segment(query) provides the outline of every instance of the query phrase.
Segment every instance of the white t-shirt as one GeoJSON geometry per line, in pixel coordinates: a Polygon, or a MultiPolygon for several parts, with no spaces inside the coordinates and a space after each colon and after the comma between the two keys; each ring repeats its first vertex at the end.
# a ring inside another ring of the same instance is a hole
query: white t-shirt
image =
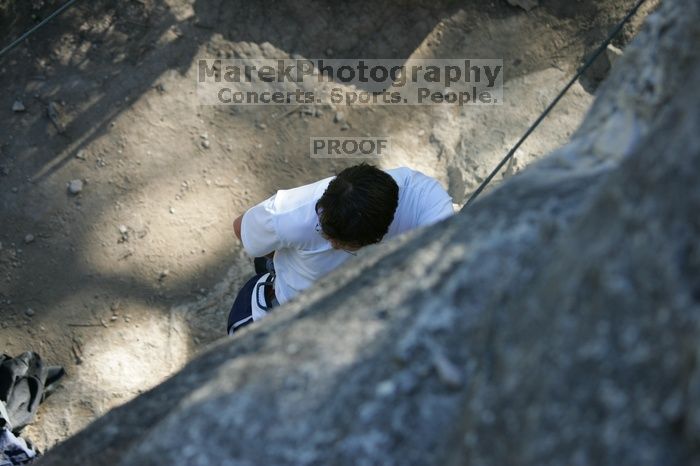
{"type": "MultiPolygon", "coordinates": [[[[276,273],[275,292],[278,302],[284,303],[322,277],[326,275],[353,256],[346,251],[333,249],[330,243],[320,235],[315,207],[333,177],[329,177],[314,183],[288,190],[280,190],[273,196],[250,209],[242,216],[241,237],[245,252],[254,257],[260,257],[275,251],[274,264],[276,273]]],[[[403,167],[385,171],[396,181],[399,188],[399,202],[393,220],[383,240],[387,240],[415,228],[435,223],[453,214],[452,199],[437,181],[417,171],[403,167]]]]}

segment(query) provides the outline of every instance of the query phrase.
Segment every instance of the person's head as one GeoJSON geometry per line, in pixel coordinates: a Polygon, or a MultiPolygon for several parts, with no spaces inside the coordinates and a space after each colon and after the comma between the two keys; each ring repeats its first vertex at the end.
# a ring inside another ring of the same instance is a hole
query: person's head
{"type": "Polygon", "coordinates": [[[398,204],[399,187],[389,174],[369,164],[363,163],[358,165],[344,169],[331,181],[315,207],[319,218],[320,233],[337,249],[353,251],[367,245],[379,242],[387,232],[398,204]]]}

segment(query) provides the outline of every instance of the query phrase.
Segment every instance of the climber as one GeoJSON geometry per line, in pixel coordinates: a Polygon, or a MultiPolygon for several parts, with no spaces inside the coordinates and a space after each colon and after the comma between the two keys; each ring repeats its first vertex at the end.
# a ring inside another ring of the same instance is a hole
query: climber
{"type": "Polygon", "coordinates": [[[361,248],[391,238],[415,228],[433,224],[453,214],[452,199],[436,180],[410,168],[397,168],[384,171],[365,163],[344,169],[336,176],[289,190],[280,190],[273,196],[250,209],[234,220],[233,227],[236,237],[241,240],[245,251],[255,259],[256,273],[241,289],[230,311],[227,329],[229,334],[265,316],[268,310],[285,302],[345,262],[361,248]]]}

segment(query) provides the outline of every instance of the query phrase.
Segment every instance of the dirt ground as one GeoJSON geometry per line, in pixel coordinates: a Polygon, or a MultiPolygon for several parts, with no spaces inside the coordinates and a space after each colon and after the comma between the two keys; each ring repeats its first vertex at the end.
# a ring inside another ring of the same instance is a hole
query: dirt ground
{"type": "MultiPolygon", "coordinates": [[[[0,350],[11,355],[34,349],[52,364],[62,364],[69,373],[57,391],[42,405],[37,421],[23,432],[45,451],[101,415],[164,380],[209,343],[225,337],[225,320],[236,291],[254,269],[230,230],[233,218],[279,189],[292,187],[331,175],[354,161],[311,159],[308,147],[309,136],[358,135],[391,136],[392,153],[379,161],[381,167],[410,166],[440,179],[459,205],[521,135],[630,6],[630,1],[543,2],[529,13],[502,0],[491,2],[424,1],[373,2],[170,0],[95,1],[78,3],[18,48],[0,58],[0,286],[0,350]],[[195,90],[196,59],[204,57],[287,57],[296,54],[310,58],[504,58],[505,104],[491,107],[317,107],[200,107],[195,90]],[[67,191],[71,180],[82,180],[83,190],[74,196],[67,191]],[[335,121],[336,111],[343,111],[349,129],[335,121]],[[12,111],[18,99],[26,110],[12,111]]],[[[577,83],[539,130],[525,144],[503,174],[508,177],[567,140],[590,105],[592,88],[577,83]]],[[[63,2],[51,1],[14,2],[0,1],[0,37],[3,45],[63,2]]],[[[633,35],[653,1],[616,42],[621,48],[633,35]]]]}

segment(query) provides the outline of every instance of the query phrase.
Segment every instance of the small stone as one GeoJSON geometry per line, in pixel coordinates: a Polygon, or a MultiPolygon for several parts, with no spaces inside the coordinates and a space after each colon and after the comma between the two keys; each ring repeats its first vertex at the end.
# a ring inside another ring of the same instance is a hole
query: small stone
{"type": "Polygon", "coordinates": [[[27,308],[25,312],[25,314],[29,317],[31,317],[35,315],[35,311],[33,309],[29,308],[27,308]]]}
{"type": "Polygon", "coordinates": [[[119,228],[119,232],[123,235],[128,233],[128,227],[125,225],[119,225],[118,230],[119,228]]]}
{"type": "Polygon", "coordinates": [[[12,108],[13,112],[19,113],[20,112],[24,112],[26,109],[22,101],[18,100],[16,100],[13,104],[12,108]]]}
{"type": "Polygon", "coordinates": [[[169,210],[170,214],[175,214],[175,210],[174,207],[170,207],[169,210]]]}
{"type": "Polygon", "coordinates": [[[334,122],[337,123],[341,123],[345,122],[345,116],[343,112],[336,112],[336,113],[334,117],[334,122]]]}
{"type": "Polygon", "coordinates": [[[425,130],[422,129],[418,131],[417,134],[420,137],[424,136],[426,134],[425,130]]]}
{"type": "Polygon", "coordinates": [[[29,244],[34,242],[35,240],[35,238],[33,234],[27,234],[24,238],[24,240],[25,244],[29,244]]]}
{"type": "Polygon", "coordinates": [[[208,149],[210,147],[210,143],[209,140],[205,140],[201,141],[202,148],[208,149]]]}
{"type": "Polygon", "coordinates": [[[72,195],[76,195],[80,193],[83,189],[83,184],[82,180],[78,179],[74,179],[76,180],[71,180],[68,185],[68,192],[72,195]]]}
{"type": "Polygon", "coordinates": [[[110,317],[110,321],[116,321],[118,317],[118,316],[113,315],[113,316],[110,317]]]}
{"type": "Polygon", "coordinates": [[[161,271],[159,275],[159,280],[161,281],[165,279],[169,275],[170,271],[168,269],[164,269],[166,270],[161,271]]]}
{"type": "Polygon", "coordinates": [[[82,160],[86,160],[87,158],[86,151],[81,149],[77,152],[75,157],[82,160]]]}
{"type": "Polygon", "coordinates": [[[263,130],[267,128],[267,125],[264,123],[260,123],[257,125],[259,129],[263,130]]]}

